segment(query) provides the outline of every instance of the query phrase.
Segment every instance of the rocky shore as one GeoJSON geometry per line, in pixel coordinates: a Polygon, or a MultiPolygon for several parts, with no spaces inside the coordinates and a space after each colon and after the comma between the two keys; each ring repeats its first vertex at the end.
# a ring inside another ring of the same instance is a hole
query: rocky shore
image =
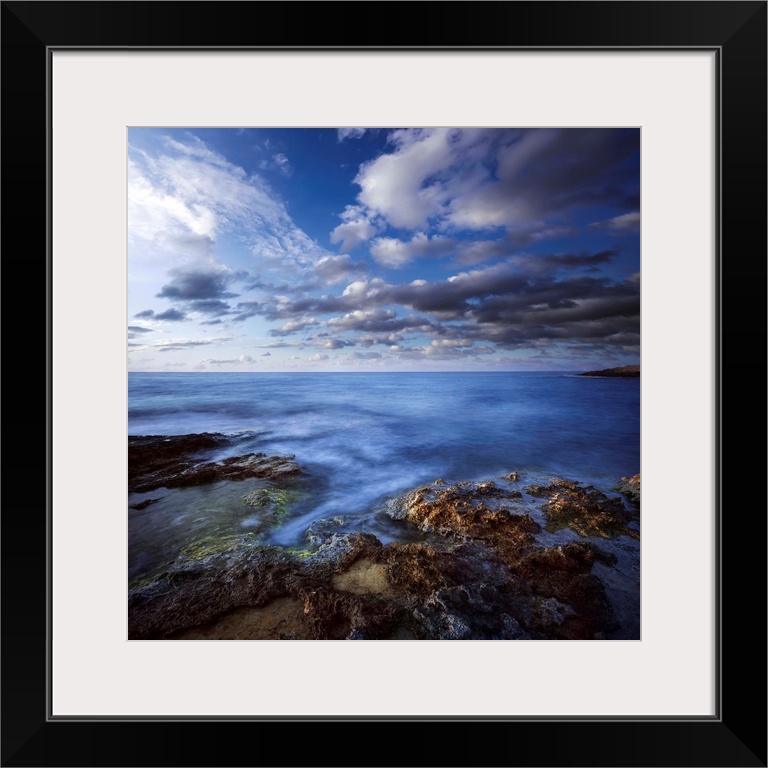
{"type": "Polygon", "coordinates": [[[577,375],[581,376],[604,377],[618,377],[623,378],[640,377],[640,365],[627,365],[629,366],[624,366],[600,370],[585,372],[577,375]]]}
{"type": "MultiPolygon", "coordinates": [[[[305,548],[289,549],[256,542],[247,535],[185,546],[158,576],[134,584],[129,591],[129,639],[606,639],[620,627],[602,580],[593,572],[598,568],[613,569],[618,558],[598,542],[639,539],[638,512],[592,487],[555,477],[548,485],[525,485],[516,471],[502,477],[482,482],[435,482],[388,501],[377,514],[424,537],[422,543],[383,543],[371,533],[343,531],[343,517],[312,524],[305,548]],[[571,532],[567,542],[548,546],[539,541],[566,529],[571,532]]],[[[271,504],[302,471],[293,458],[257,455],[214,457],[231,439],[221,435],[186,435],[173,438],[152,436],[129,439],[130,487],[138,492],[252,477],[266,478],[271,487],[254,495],[252,506],[271,504]]]]}

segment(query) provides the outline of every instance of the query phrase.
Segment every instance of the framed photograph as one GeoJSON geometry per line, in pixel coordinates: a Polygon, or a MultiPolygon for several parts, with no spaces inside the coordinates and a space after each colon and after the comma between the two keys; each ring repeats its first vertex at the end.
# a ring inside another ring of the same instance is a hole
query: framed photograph
{"type": "MultiPolygon", "coordinates": [[[[332,758],[337,764],[582,765],[765,765],[765,519],[737,507],[734,462],[724,462],[723,438],[731,424],[753,424],[766,386],[748,367],[737,391],[723,388],[723,329],[737,324],[765,350],[766,3],[446,3],[441,27],[404,33],[390,11],[434,10],[425,4],[347,3],[377,29],[364,44],[332,47],[292,29],[296,13],[313,29],[332,9],[328,4],[3,3],[6,229],[33,241],[33,262],[46,289],[46,501],[22,515],[5,515],[3,764],[11,765],[235,765],[255,762],[229,725],[461,724],[473,739],[433,739],[417,759],[387,741],[376,754],[332,758]],[[162,753],[147,754],[144,737],[156,722],[164,727],[162,753]],[[758,691],[748,703],[734,689],[747,678],[758,691]],[[259,31],[247,21],[256,10],[273,20],[259,31]]],[[[259,763],[316,764],[307,738],[286,755],[268,748],[259,763]]],[[[748,453],[740,477],[763,476],[748,453]]]]}

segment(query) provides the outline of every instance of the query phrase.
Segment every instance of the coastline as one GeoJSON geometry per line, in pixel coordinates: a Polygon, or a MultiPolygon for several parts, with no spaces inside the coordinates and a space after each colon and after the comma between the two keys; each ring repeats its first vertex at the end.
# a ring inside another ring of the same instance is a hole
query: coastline
{"type": "MultiPolygon", "coordinates": [[[[154,576],[135,579],[129,591],[129,639],[632,639],[632,609],[616,605],[614,581],[625,591],[633,587],[615,566],[627,551],[639,551],[639,476],[636,497],[624,492],[628,502],[576,481],[554,478],[546,485],[531,485],[523,474],[514,471],[482,482],[437,480],[391,499],[376,513],[418,540],[384,543],[370,530],[346,530],[343,515],[313,522],[308,531],[305,547],[280,547],[252,533],[190,542],[154,576]]],[[[266,530],[281,525],[290,511],[291,499],[313,481],[291,457],[254,454],[219,456],[224,447],[234,451],[238,437],[204,435],[129,437],[131,491],[177,493],[187,485],[241,491],[249,478],[262,486],[242,497],[249,514],[256,511],[266,530]]],[[[140,512],[150,520],[155,504],[143,504],[140,512]]],[[[639,630],[639,578],[636,622],[639,630]]]]}
{"type": "Polygon", "coordinates": [[[576,375],[583,377],[618,378],[640,378],[640,365],[629,365],[619,367],[585,372],[576,375]]]}

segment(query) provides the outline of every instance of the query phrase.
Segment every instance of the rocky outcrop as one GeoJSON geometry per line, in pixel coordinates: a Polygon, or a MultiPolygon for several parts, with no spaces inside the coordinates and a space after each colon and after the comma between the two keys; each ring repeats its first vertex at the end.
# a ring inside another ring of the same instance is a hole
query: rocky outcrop
{"type": "Polygon", "coordinates": [[[640,377],[640,365],[627,365],[629,366],[624,366],[600,370],[585,372],[577,375],[582,376],[605,377],[620,377],[624,378],[633,377],[640,377]]]}
{"type": "Polygon", "coordinates": [[[620,481],[616,486],[616,490],[628,497],[633,501],[639,504],[640,502],[640,474],[637,474],[631,477],[622,477],[620,481]]]}
{"type": "Polygon", "coordinates": [[[212,454],[230,448],[240,439],[214,433],[204,433],[178,436],[133,436],[128,438],[128,469],[129,491],[140,493],[151,491],[161,487],[174,488],[205,484],[225,480],[241,480],[249,478],[258,478],[274,481],[282,481],[301,474],[301,469],[293,456],[269,456],[263,453],[248,453],[212,461],[212,454]]]}
{"type": "Polygon", "coordinates": [[[332,526],[313,525],[313,537],[323,542],[317,549],[293,551],[239,541],[183,552],[160,576],[133,587],[129,596],[129,638],[134,639],[567,639],[602,639],[617,626],[601,581],[591,571],[596,562],[611,566],[616,559],[587,541],[552,547],[537,546],[534,538],[541,526],[526,512],[521,493],[489,482],[427,485],[388,503],[388,515],[426,533],[430,543],[383,543],[366,533],[332,533],[332,526]]]}
{"type": "Polygon", "coordinates": [[[584,537],[614,538],[621,535],[639,538],[637,531],[627,526],[632,517],[619,497],[610,498],[590,485],[584,486],[580,483],[557,478],[545,486],[530,485],[525,489],[530,495],[549,499],[543,510],[547,518],[547,530],[554,531],[567,527],[584,537]]]}

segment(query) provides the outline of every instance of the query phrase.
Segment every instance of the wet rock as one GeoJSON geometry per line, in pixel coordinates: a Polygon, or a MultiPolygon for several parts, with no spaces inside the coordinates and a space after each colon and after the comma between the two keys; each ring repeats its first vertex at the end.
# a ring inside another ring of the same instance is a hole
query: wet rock
{"type": "Polygon", "coordinates": [[[542,508],[547,518],[547,530],[553,532],[567,527],[584,537],[614,538],[621,535],[639,538],[639,533],[626,525],[631,521],[632,517],[620,498],[610,498],[592,486],[583,486],[581,483],[555,478],[546,486],[531,485],[526,488],[527,492],[534,497],[550,499],[542,508]]]}
{"type": "Polygon", "coordinates": [[[509,482],[520,482],[520,476],[518,472],[513,471],[503,476],[500,478],[509,482]]]}
{"type": "Polygon", "coordinates": [[[504,502],[515,503],[522,495],[517,491],[511,491],[500,488],[491,481],[479,483],[464,482],[442,487],[424,487],[390,502],[386,512],[394,519],[406,520],[423,531],[457,538],[504,539],[509,543],[527,543],[532,539],[531,534],[541,529],[527,514],[512,514],[504,502]]]}
{"type": "Polygon", "coordinates": [[[637,474],[631,477],[622,477],[616,488],[619,492],[625,495],[638,504],[640,503],[640,474],[637,474]]]}
{"type": "Polygon", "coordinates": [[[442,548],[422,543],[391,543],[385,546],[372,534],[339,532],[338,526],[314,526],[316,542],[326,536],[315,550],[290,551],[261,544],[245,536],[187,546],[166,572],[129,590],[129,638],[134,639],[530,639],[591,639],[605,635],[617,626],[601,583],[591,571],[596,561],[609,566],[617,560],[588,541],[548,549],[535,544],[534,535],[540,528],[527,514],[515,514],[508,507],[513,500],[493,483],[468,483],[422,488],[393,501],[390,508],[399,518],[441,537],[442,548]]]}
{"type": "Polygon", "coordinates": [[[130,508],[135,510],[140,511],[157,502],[161,499],[157,498],[150,498],[130,506],[130,508]]]}
{"type": "Polygon", "coordinates": [[[216,433],[204,433],[176,436],[132,436],[128,438],[128,475],[130,492],[147,492],[161,487],[174,488],[206,484],[224,480],[238,480],[257,478],[278,482],[303,474],[294,456],[269,456],[263,453],[249,453],[214,461],[210,460],[213,452],[233,446],[240,439],[216,433]]]}

